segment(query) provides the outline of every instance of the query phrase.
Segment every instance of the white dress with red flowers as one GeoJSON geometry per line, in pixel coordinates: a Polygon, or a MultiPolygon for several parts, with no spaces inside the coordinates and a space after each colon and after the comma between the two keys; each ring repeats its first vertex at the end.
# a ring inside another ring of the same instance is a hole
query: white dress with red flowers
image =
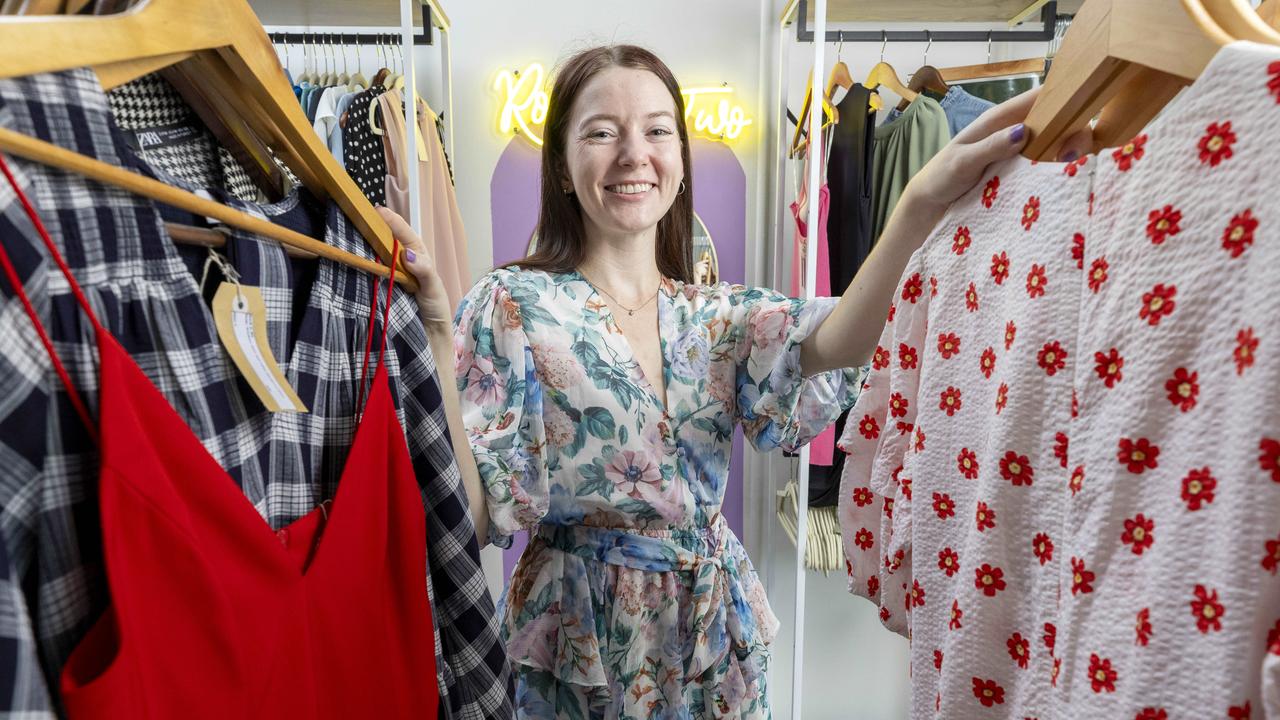
{"type": "Polygon", "coordinates": [[[1280,209],[1274,179],[1280,167],[1280,48],[1238,42],[1220,53],[1198,82],[1131,144],[1071,163],[1032,163],[1019,158],[992,167],[982,183],[954,206],[906,269],[875,356],[873,370],[840,444],[848,454],[839,507],[852,591],[877,602],[885,625],[912,638],[912,717],[1071,719],[1280,718],[1280,209]]]}

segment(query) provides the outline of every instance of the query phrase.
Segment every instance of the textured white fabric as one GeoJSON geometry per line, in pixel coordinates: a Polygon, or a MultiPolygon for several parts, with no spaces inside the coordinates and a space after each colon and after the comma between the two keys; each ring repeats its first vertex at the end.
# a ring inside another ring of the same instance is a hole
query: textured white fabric
{"type": "Polygon", "coordinates": [[[1274,174],[1280,165],[1280,49],[1240,42],[1222,51],[1197,83],[1128,146],[1068,164],[1012,160],[992,168],[982,184],[956,203],[905,271],[865,391],[851,414],[841,446],[848,454],[839,510],[852,591],[878,602],[885,625],[912,638],[912,718],[1280,718],[1280,432],[1280,206],[1274,199],[1274,174]]]}

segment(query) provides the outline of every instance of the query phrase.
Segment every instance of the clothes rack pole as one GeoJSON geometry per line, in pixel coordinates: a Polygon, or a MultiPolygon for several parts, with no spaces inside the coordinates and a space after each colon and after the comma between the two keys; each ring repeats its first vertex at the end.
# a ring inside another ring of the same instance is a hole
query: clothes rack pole
{"type": "Polygon", "coordinates": [[[810,30],[807,26],[808,0],[798,0],[796,38],[798,42],[812,43],[816,37],[823,37],[827,43],[834,43],[841,39],[848,42],[966,42],[1049,42],[1054,40],[1057,17],[1057,1],[1052,0],[1041,8],[1042,30],[1023,30],[1001,31],[977,30],[923,31],[880,30],[826,31],[825,17],[820,30],[810,30]]]}
{"type": "MultiPolygon", "coordinates": [[[[406,134],[403,140],[405,144],[404,157],[409,159],[408,184],[408,196],[410,200],[410,215],[409,222],[415,233],[422,238],[423,222],[420,199],[420,164],[411,160],[418,157],[416,140],[420,131],[417,120],[417,99],[416,66],[413,40],[414,36],[413,5],[417,0],[401,0],[401,34],[404,57],[404,106],[406,134]]],[[[430,26],[430,18],[424,17],[423,27],[430,26]]]]}

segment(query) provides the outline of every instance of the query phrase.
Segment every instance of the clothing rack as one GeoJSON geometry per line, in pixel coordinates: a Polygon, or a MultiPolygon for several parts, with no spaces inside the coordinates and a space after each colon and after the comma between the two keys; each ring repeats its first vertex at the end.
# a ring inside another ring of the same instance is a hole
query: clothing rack
{"type": "MultiPolygon", "coordinates": [[[[1045,42],[1054,41],[1057,18],[1057,0],[1050,0],[1041,8],[1042,30],[989,31],[985,30],[919,31],[865,30],[827,30],[823,34],[827,43],[846,42],[985,42],[1045,42]]],[[[797,9],[796,42],[813,43],[816,33],[808,27],[808,0],[799,0],[797,9]]]]}
{"type": "MultiPolygon", "coordinates": [[[[358,32],[354,33],[340,32],[318,32],[269,32],[268,35],[273,44],[304,45],[318,44],[343,45],[395,45],[400,41],[395,33],[358,32]]],[[[420,33],[413,35],[413,44],[421,46],[435,45],[432,27],[429,23],[420,28],[420,33]]]]}

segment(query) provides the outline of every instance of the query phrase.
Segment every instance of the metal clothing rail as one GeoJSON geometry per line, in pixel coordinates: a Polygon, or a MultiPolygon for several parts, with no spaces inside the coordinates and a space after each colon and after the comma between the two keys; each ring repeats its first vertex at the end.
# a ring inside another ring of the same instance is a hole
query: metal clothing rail
{"type": "MultiPolygon", "coordinates": [[[[1048,42],[1054,40],[1057,21],[1057,0],[1051,0],[1041,8],[1042,30],[989,31],[985,30],[922,31],[862,30],[843,30],[825,31],[824,36],[827,43],[844,42],[998,42],[1048,42]]],[[[814,41],[815,32],[807,27],[808,17],[808,0],[798,0],[796,41],[810,43],[814,41]]]]}
{"type": "MultiPolygon", "coordinates": [[[[396,45],[400,43],[400,37],[397,33],[341,32],[318,32],[268,32],[269,37],[273,43],[294,45],[313,44],[362,45],[396,45]]],[[[435,45],[431,24],[425,24],[420,33],[413,36],[413,45],[426,46],[435,45]]]]}

